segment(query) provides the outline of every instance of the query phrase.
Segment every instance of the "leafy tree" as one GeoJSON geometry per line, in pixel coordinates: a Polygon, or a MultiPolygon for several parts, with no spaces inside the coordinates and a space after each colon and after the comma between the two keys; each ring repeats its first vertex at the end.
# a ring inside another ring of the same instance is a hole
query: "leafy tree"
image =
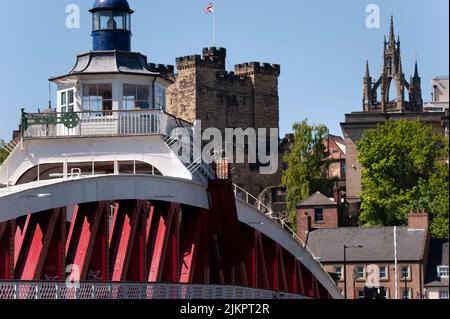
{"type": "Polygon", "coordinates": [[[290,212],[290,220],[295,225],[296,213],[296,205],[307,198],[313,193],[317,191],[323,191],[329,187],[330,182],[327,181],[327,173],[328,163],[323,160],[323,155],[325,148],[323,141],[328,131],[327,127],[323,125],[309,125],[308,120],[293,124],[294,136],[294,141],[284,158],[287,168],[283,173],[282,182],[283,186],[287,188],[287,207],[290,212]]]}
{"type": "MultiPolygon", "coordinates": [[[[8,154],[7,153],[1,146],[0,149],[0,165],[4,162],[7,157],[8,154]]],[[[1,140],[0,140],[0,142],[4,142],[1,140]]],[[[3,143],[0,143],[1,144],[3,143]]]]}
{"type": "Polygon", "coordinates": [[[361,196],[362,204],[361,208],[360,223],[367,226],[386,225],[406,225],[407,217],[411,210],[425,210],[430,213],[432,235],[439,237],[448,237],[448,221],[449,215],[448,194],[448,140],[440,135],[433,133],[431,126],[425,124],[418,120],[414,121],[401,120],[403,121],[388,121],[384,124],[366,132],[358,144],[359,160],[362,165],[362,184],[363,190],[361,196]]]}

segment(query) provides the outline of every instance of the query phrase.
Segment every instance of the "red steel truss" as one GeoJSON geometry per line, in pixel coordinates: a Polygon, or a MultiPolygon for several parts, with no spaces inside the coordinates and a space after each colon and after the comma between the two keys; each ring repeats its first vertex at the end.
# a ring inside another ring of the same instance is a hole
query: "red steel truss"
{"type": "Polygon", "coordinates": [[[78,265],[80,281],[105,282],[133,282],[232,285],[298,294],[313,298],[331,298],[328,292],[308,269],[280,245],[253,228],[239,222],[235,204],[232,183],[225,180],[214,180],[209,183],[211,209],[207,210],[168,202],[136,200],[80,204],[72,208],[60,208],[29,215],[0,224],[0,280],[47,281],[65,281],[67,276],[66,265],[78,265]]]}

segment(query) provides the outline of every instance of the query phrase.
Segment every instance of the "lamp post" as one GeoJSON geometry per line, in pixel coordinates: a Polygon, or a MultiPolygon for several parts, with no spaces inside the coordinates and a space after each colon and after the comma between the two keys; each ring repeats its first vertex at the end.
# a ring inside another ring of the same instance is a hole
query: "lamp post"
{"type": "Polygon", "coordinates": [[[349,246],[344,244],[344,298],[347,299],[347,258],[346,254],[347,249],[352,248],[363,248],[363,246],[362,245],[354,246],[349,246]]]}

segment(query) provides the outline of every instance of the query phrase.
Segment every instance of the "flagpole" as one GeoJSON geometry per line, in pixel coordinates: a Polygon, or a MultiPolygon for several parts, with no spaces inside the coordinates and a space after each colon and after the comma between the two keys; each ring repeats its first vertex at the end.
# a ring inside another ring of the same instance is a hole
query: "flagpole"
{"type": "Polygon", "coordinates": [[[213,7],[214,5],[213,14],[213,47],[217,46],[216,45],[216,5],[214,0],[213,3],[213,7]]]}

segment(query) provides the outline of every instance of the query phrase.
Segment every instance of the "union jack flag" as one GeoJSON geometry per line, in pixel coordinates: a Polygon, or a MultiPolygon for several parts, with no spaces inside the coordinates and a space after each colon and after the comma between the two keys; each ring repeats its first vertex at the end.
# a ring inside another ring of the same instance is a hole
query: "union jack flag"
{"type": "Polygon", "coordinates": [[[215,4],[213,3],[208,4],[204,9],[203,12],[206,14],[214,12],[215,8],[215,4]]]}

